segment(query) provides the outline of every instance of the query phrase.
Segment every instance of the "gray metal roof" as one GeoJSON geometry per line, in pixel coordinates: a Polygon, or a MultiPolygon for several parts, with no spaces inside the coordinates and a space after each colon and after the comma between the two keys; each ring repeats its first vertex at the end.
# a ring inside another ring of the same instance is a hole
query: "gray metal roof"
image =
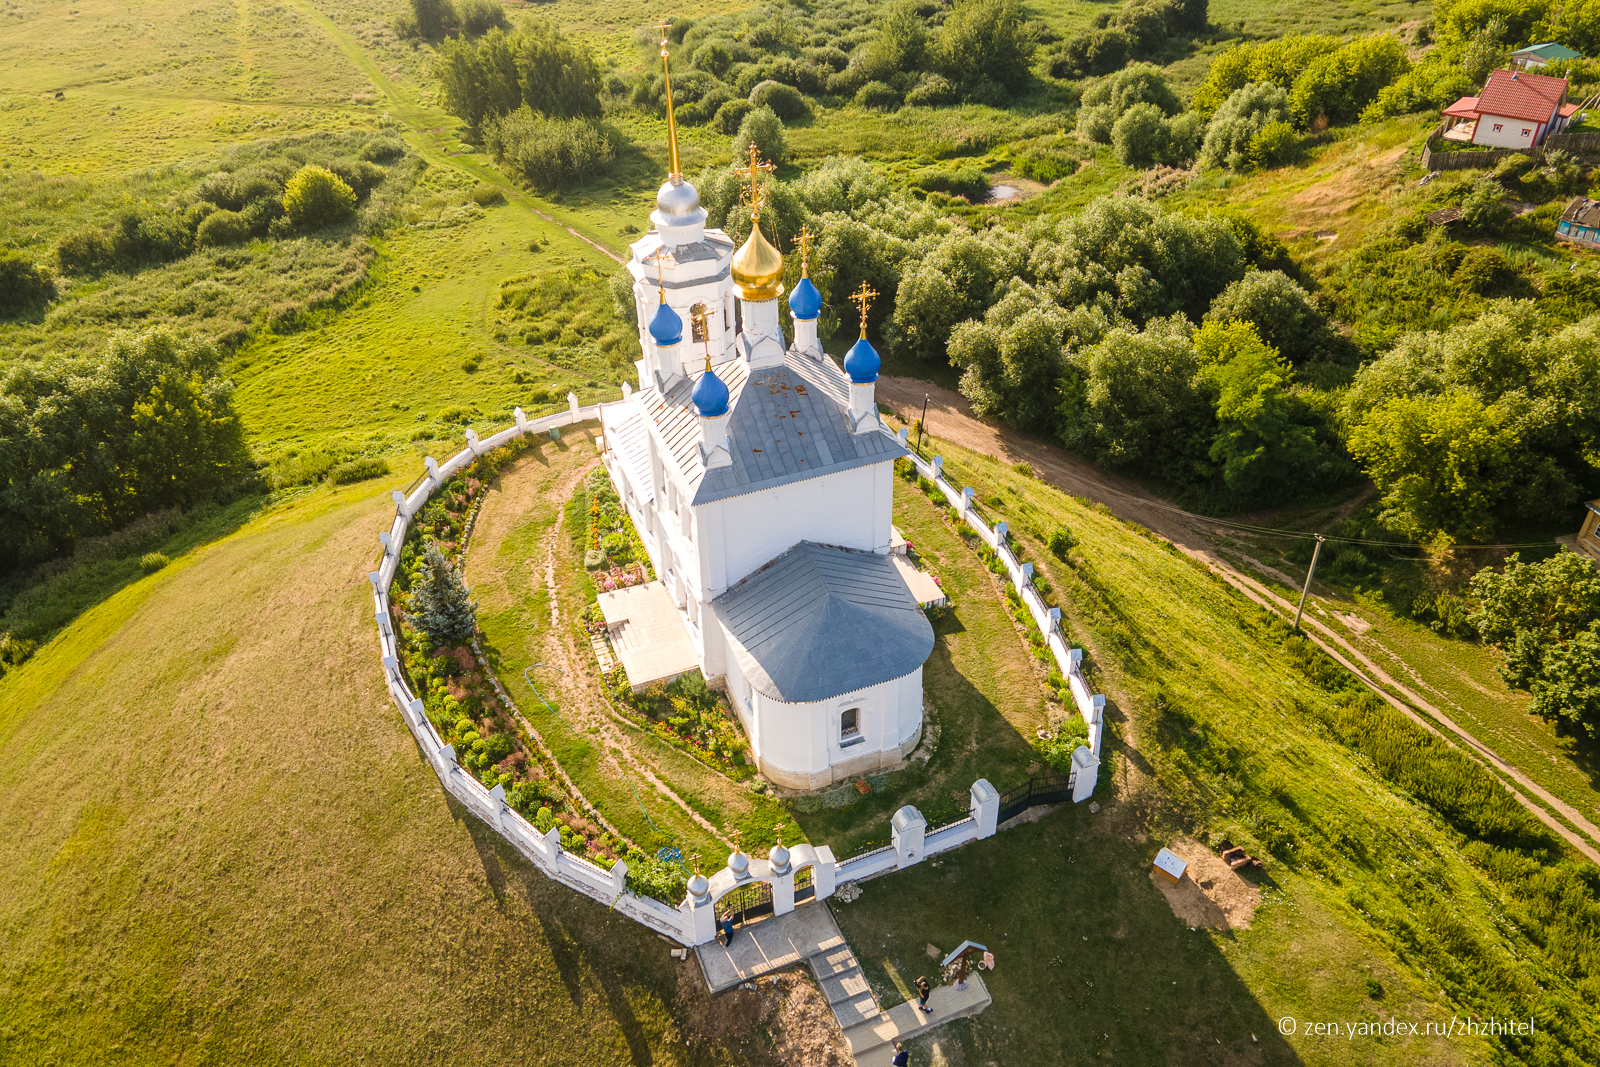
{"type": "Polygon", "coordinates": [[[718,620],[740,648],[734,649],[752,685],[766,696],[790,703],[807,703],[827,699],[907,675],[922,665],[934,647],[931,625],[887,556],[801,541],[712,601],[718,620]]]}
{"type": "Polygon", "coordinates": [[[732,465],[706,472],[700,456],[698,414],[689,397],[698,372],[681,380],[664,395],[653,385],[640,392],[644,406],[660,432],[669,456],[690,487],[690,503],[700,504],[894,459],[908,454],[885,429],[856,435],[848,429],[849,380],[831,359],[819,360],[789,352],[782,366],[751,368],[739,357],[714,367],[730,391],[729,441],[732,465]]]}

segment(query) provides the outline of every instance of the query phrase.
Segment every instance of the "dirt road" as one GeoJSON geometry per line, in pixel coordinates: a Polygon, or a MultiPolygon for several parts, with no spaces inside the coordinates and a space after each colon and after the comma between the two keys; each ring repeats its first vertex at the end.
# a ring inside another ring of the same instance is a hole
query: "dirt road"
{"type": "MultiPolygon", "coordinates": [[[[921,415],[926,398],[926,432],[961,447],[1011,463],[1029,463],[1044,481],[1077,496],[1106,505],[1117,517],[1135,522],[1172,541],[1181,551],[1201,561],[1256,603],[1275,611],[1292,614],[1296,607],[1260,581],[1236,568],[1220,555],[1212,538],[1226,528],[1162,501],[1131,481],[1102,470],[1041,439],[976,418],[966,398],[940,386],[913,378],[881,377],[877,384],[877,399],[908,421],[921,415]]],[[[1600,866],[1600,828],[1571,806],[1548,792],[1412,689],[1397,680],[1341,634],[1308,614],[1304,621],[1306,635],[1388,703],[1431,732],[1460,747],[1516,784],[1506,787],[1521,804],[1593,862],[1600,866]],[[1550,813],[1559,812],[1565,823],[1550,813]]],[[[1293,585],[1295,580],[1253,559],[1250,564],[1293,585]]]]}

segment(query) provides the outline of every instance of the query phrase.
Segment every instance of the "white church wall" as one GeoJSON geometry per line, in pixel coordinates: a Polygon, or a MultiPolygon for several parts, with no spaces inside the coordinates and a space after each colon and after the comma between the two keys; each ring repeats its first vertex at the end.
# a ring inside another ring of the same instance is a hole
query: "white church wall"
{"type": "Polygon", "coordinates": [[[892,462],[883,462],[698,506],[697,512],[704,512],[706,533],[700,562],[702,581],[710,596],[717,595],[802,540],[867,551],[887,552],[891,537],[892,493],[892,462]]]}

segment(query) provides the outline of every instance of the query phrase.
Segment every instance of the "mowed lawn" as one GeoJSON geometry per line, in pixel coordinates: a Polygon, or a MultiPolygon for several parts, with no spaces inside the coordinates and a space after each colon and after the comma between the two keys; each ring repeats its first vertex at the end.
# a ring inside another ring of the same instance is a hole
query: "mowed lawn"
{"type": "Polygon", "coordinates": [[[445,797],[381,684],[367,575],[392,508],[386,490],[369,483],[280,507],[99,603],[0,687],[0,1060],[9,1063],[501,1063],[597,1065],[735,1062],[686,1042],[676,1020],[677,967],[655,935],[545,878],[445,797]]]}

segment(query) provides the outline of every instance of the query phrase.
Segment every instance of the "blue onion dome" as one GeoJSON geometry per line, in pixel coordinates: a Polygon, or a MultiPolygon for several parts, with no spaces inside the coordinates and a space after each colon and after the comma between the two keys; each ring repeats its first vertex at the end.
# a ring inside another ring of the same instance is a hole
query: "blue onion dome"
{"type": "Polygon", "coordinates": [[[876,381],[881,363],[879,355],[865,337],[861,337],[847,352],[843,366],[852,383],[859,385],[869,384],[876,381]]]}
{"type": "Polygon", "coordinates": [[[681,318],[667,303],[661,302],[648,325],[649,332],[658,345],[667,346],[679,344],[683,335],[683,323],[681,318]]]}
{"type": "Polygon", "coordinates": [[[727,414],[729,403],[729,389],[709,366],[698,379],[691,392],[691,399],[701,416],[709,418],[721,416],[727,414]]]}
{"type": "Polygon", "coordinates": [[[819,291],[808,277],[802,277],[795,287],[789,299],[789,305],[795,319],[806,320],[816,319],[820,314],[822,299],[819,291]]]}

